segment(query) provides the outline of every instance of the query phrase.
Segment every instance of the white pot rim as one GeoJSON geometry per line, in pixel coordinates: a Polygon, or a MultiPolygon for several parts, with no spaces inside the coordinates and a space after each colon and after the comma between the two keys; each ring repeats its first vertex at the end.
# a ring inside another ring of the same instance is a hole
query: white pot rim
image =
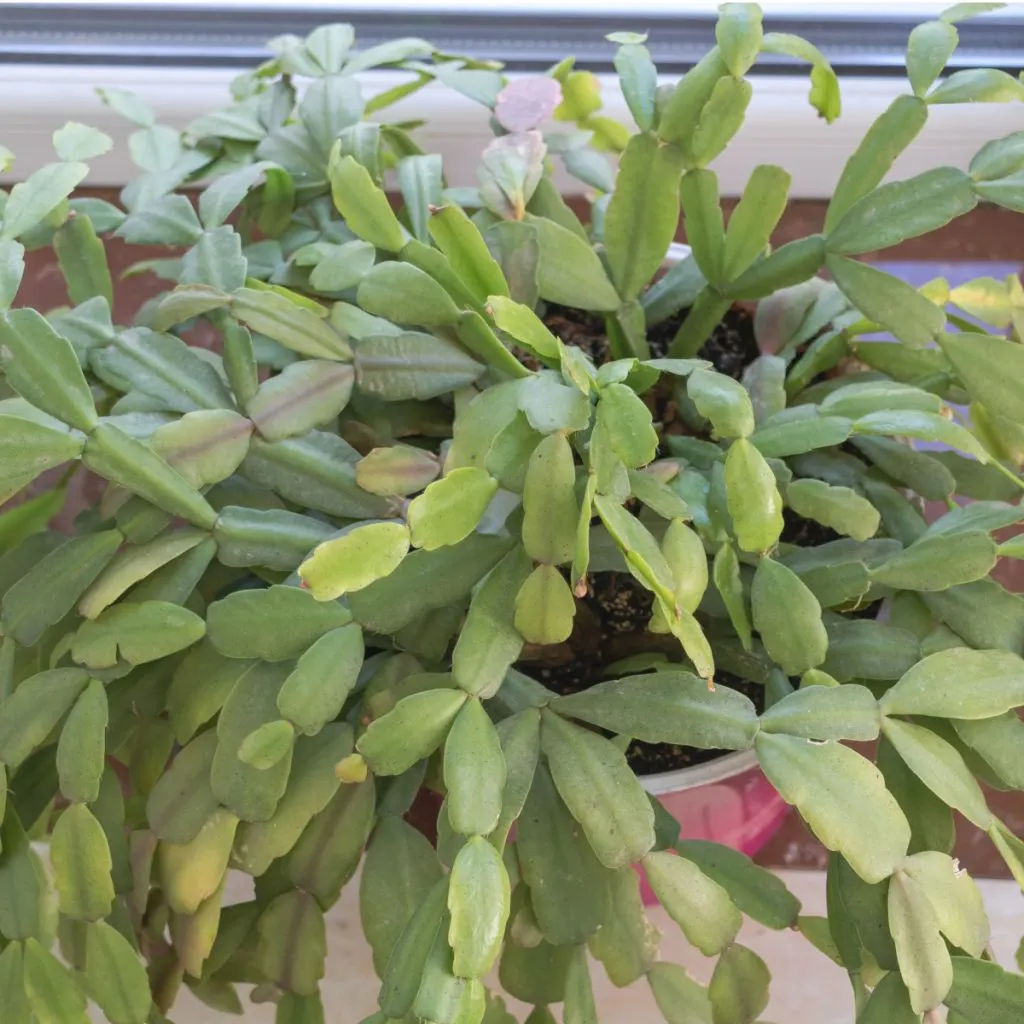
{"type": "Polygon", "coordinates": [[[673,771],[637,777],[642,786],[649,794],[657,796],[694,789],[726,780],[758,767],[758,761],[754,750],[746,750],[730,753],[699,765],[687,767],[673,771]]]}
{"type": "Polygon", "coordinates": [[[680,262],[688,257],[692,254],[692,250],[690,246],[686,244],[677,242],[671,242],[666,253],[665,263],[671,265],[680,262]]]}

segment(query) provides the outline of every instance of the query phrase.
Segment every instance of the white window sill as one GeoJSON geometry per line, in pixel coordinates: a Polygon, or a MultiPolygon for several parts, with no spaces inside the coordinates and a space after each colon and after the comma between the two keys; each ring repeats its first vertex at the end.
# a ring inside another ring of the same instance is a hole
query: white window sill
{"type": "MultiPolygon", "coordinates": [[[[795,1024],[850,1024],[854,1004],[847,974],[817,951],[795,930],[777,932],[746,919],[738,940],[762,956],[772,973],[771,999],[764,1018],[795,1024]]],[[[322,990],[327,1020],[352,1021],[375,1006],[379,982],[373,971],[369,951],[359,931],[358,876],[344,888],[340,901],[326,914],[328,955],[322,990]]],[[[976,879],[992,923],[992,946],[997,961],[1011,970],[1020,931],[1020,916],[1024,905],[1019,888],[1012,880],[976,879]]],[[[603,1024],[662,1024],[663,1019],[644,980],[620,990],[612,986],[599,965],[590,962],[594,993],[603,1024]]],[[[684,966],[693,978],[706,985],[715,963],[687,943],[682,933],[660,906],[646,909],[650,921],[663,934],[659,959],[684,966]]],[[[802,904],[804,915],[825,914],[825,872],[807,870],[781,870],[776,872],[802,904]]],[[[190,1024],[224,1024],[224,1016],[202,1005],[183,989],[175,1017],[190,1024]]],[[[252,1005],[243,995],[244,1015],[236,1019],[247,1024],[273,1024],[274,1004],[252,1005]]],[[[228,901],[250,898],[247,881],[236,872],[229,876],[228,901]]],[[[509,999],[509,1007],[522,1021],[530,1008],[509,999]]]]}
{"type": "MultiPolygon", "coordinates": [[[[128,158],[126,139],[133,128],[101,103],[94,90],[101,86],[135,90],[156,109],[159,121],[180,127],[229,101],[228,85],[235,72],[227,70],[162,68],[0,65],[0,92],[7,100],[0,112],[0,142],[15,153],[18,161],[2,180],[14,181],[53,158],[50,135],[71,119],[101,128],[116,138],[115,150],[94,162],[87,186],[121,186],[136,174],[128,158]]],[[[793,198],[828,198],[846,160],[873,121],[906,85],[896,79],[848,78],[842,81],[843,115],[830,126],[819,120],[807,102],[808,78],[770,76],[752,79],[756,90],[743,128],[716,164],[723,195],[738,195],[756,163],[776,163],[793,174],[793,198]]],[[[480,152],[490,139],[485,109],[441,86],[431,86],[386,112],[394,120],[425,119],[429,123],[415,134],[425,149],[443,154],[447,174],[452,185],[473,185],[480,152]]],[[[977,104],[934,107],[924,130],[896,164],[892,177],[903,178],[942,165],[965,167],[982,143],[1020,129],[1020,107],[1016,104],[977,104]]],[[[630,117],[612,76],[604,78],[606,113],[627,123],[630,117]]],[[[405,77],[383,72],[365,78],[368,95],[387,88],[405,77]]],[[[568,194],[585,191],[576,180],[564,175],[558,182],[568,194]]]]}

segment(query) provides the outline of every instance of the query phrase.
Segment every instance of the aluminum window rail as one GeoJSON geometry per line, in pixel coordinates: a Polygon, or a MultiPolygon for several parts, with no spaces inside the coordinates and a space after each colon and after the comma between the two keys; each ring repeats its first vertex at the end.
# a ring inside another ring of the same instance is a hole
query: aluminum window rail
{"type": "MultiPolygon", "coordinates": [[[[370,45],[401,34],[423,36],[446,51],[499,60],[513,71],[542,71],[569,52],[578,56],[578,66],[600,72],[610,72],[614,47],[604,39],[607,33],[628,28],[649,30],[651,52],[664,74],[681,74],[714,43],[714,5],[636,4],[615,12],[606,4],[549,3],[545,9],[519,1],[381,3],[220,3],[210,0],[202,3],[48,3],[0,3],[0,63],[235,68],[249,67],[266,57],[265,40],[283,32],[303,34],[324,23],[346,20],[354,24],[360,45],[370,45]]],[[[820,47],[842,76],[903,76],[903,52],[909,30],[932,12],[903,6],[852,5],[836,7],[803,4],[768,12],[766,19],[772,31],[801,33],[820,47]]],[[[1024,65],[1024,4],[1012,4],[1008,10],[959,24],[961,45],[950,67],[994,66],[1016,74],[1024,65]]],[[[793,73],[793,62],[767,55],[758,64],[759,73],[793,73]]]]}

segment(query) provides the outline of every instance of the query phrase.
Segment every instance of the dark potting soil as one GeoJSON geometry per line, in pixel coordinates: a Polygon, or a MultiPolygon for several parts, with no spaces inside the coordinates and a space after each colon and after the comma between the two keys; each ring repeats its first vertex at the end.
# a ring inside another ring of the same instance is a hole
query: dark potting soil
{"type": "MultiPolygon", "coordinates": [[[[565,643],[525,650],[518,667],[552,690],[563,695],[580,692],[611,677],[608,667],[628,657],[659,652],[673,658],[679,654],[678,640],[646,631],[654,596],[627,573],[591,573],[587,595],[578,599],[573,633],[565,643]]],[[[730,309],[697,354],[712,363],[716,370],[737,380],[760,353],[754,336],[752,315],[745,307],[737,306],[730,309]]],[[[581,348],[599,366],[613,359],[603,316],[554,304],[548,304],[542,320],[565,343],[581,348]]],[[[675,770],[717,759],[729,752],[633,741],[627,751],[627,760],[638,774],[645,775],[675,770]]],[[[684,310],[651,328],[647,335],[652,357],[664,357],[689,311],[684,310]]],[[[764,687],[724,672],[716,674],[715,685],[729,687],[748,695],[760,712],[764,706],[764,687]]],[[[645,397],[652,405],[657,421],[667,423],[673,383],[666,377],[645,397]]],[[[537,368],[530,356],[518,353],[523,363],[537,368]]],[[[810,539],[801,543],[824,542],[810,539]]],[[[806,529],[818,525],[808,522],[806,529]]]]}
{"type": "Polygon", "coordinates": [[[783,511],[783,529],[780,539],[782,543],[794,544],[803,547],[813,547],[841,539],[841,535],[830,528],[810,519],[800,516],[787,507],[783,511]]]}
{"type": "MultiPolygon", "coordinates": [[[[743,370],[760,355],[753,332],[753,317],[744,307],[736,306],[729,310],[698,353],[698,357],[710,361],[717,371],[737,379],[741,377],[743,370]]],[[[543,319],[545,323],[563,342],[580,348],[587,353],[598,366],[612,359],[603,316],[554,304],[548,304],[543,319]]],[[[688,313],[688,308],[652,327],[647,336],[652,357],[659,358],[666,356],[672,341],[688,313]]]]}
{"type": "Polygon", "coordinates": [[[604,319],[601,315],[548,302],[542,319],[548,328],[566,344],[580,348],[599,366],[611,360],[610,346],[605,328],[604,319]]]}
{"type": "MultiPolygon", "coordinates": [[[[699,351],[697,357],[710,361],[716,371],[739,380],[743,372],[760,354],[754,334],[752,314],[744,307],[738,305],[730,308],[699,351]]],[[[685,309],[651,328],[648,334],[648,341],[653,358],[665,357],[678,330],[687,318],[689,310],[685,309]]]]}
{"type": "MultiPolygon", "coordinates": [[[[735,379],[740,379],[745,368],[759,356],[753,329],[753,317],[746,307],[738,305],[730,309],[698,352],[698,356],[711,362],[716,370],[735,379]]],[[[575,346],[587,353],[598,367],[612,359],[604,316],[549,303],[543,317],[545,324],[566,344],[575,346]]],[[[669,375],[664,375],[643,396],[658,429],[664,434],[694,434],[693,430],[677,415],[676,394],[680,382],[669,375]]],[[[686,320],[689,310],[685,309],[651,328],[647,335],[651,356],[657,358],[665,357],[679,328],[686,320]]],[[[535,358],[520,351],[516,353],[521,362],[533,369],[539,367],[535,358]]]]}
{"type": "MultiPolygon", "coordinates": [[[[653,744],[634,740],[626,751],[627,760],[638,775],[645,775],[667,772],[712,761],[733,751],[708,750],[670,744],[653,744]]],[[[764,711],[765,699],[765,689],[762,685],[745,680],[726,672],[718,671],[715,677],[716,689],[723,686],[737,691],[748,697],[756,707],[758,714],[764,711]]]]}
{"type": "MultiPolygon", "coordinates": [[[[588,593],[578,600],[573,633],[565,643],[541,648],[527,648],[518,666],[549,689],[563,695],[581,692],[615,675],[607,668],[626,658],[651,653],[663,653],[671,658],[678,653],[678,643],[674,638],[650,633],[645,630],[653,607],[653,595],[629,574],[602,571],[590,575],[588,593]]],[[[729,752],[633,741],[627,751],[627,759],[638,775],[646,775],[670,771],[716,759],[729,752]]],[[[729,687],[748,695],[760,712],[764,706],[764,687],[721,671],[715,678],[715,685],[729,687]]]]}

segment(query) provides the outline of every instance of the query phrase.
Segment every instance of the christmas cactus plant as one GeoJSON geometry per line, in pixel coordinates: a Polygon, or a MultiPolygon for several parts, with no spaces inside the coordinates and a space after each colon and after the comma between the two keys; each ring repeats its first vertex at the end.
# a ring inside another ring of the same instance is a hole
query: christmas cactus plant
{"type": "Polygon", "coordinates": [[[116,205],[68,197],[111,140],[76,123],[55,133],[56,158],[6,194],[0,230],[0,358],[9,396],[0,401],[0,479],[8,499],[49,469],[77,463],[107,484],[68,534],[15,527],[0,536],[0,763],[4,773],[0,900],[4,1021],[84,1022],[89,999],[115,1024],[165,1021],[182,984],[214,1007],[240,1013],[236,983],[275,1003],[280,1024],[324,1020],[325,915],[360,866],[361,918],[382,988],[366,1020],[501,1024],[514,1019],[490,978],[544,1023],[560,1003],[566,1024],[598,1020],[589,973],[596,958],[616,986],[647,978],[668,1023],[752,1024],[768,1005],[768,968],[737,936],[744,914],[772,929],[795,928],[848,971],[861,1024],[930,1020],[944,1003],[960,1024],[1024,1016],[1024,980],[992,962],[988,921],[976,885],[951,857],[954,810],[985,833],[1024,884],[1024,844],[990,811],[979,783],[1024,790],[1024,601],[989,577],[998,556],[1024,557],[1024,545],[992,536],[1018,520],[1024,438],[1024,297],[1017,279],[914,288],[855,258],[938,228],[984,201],[1024,210],[1024,132],[983,145],[966,171],[948,167],[880,184],[938,103],[1022,101],[1024,84],[998,70],[964,70],[937,80],[957,43],[956,21],[990,5],[960,5],[910,35],[907,93],[894,100],[847,162],[821,233],[772,249],[790,181],[782,167],[758,166],[726,225],[711,163],[739,129],[752,91],[746,75],[764,52],[811,63],[811,101],[827,121],[839,114],[838,83],[822,54],[801,38],[764,32],[754,5],[723,6],[715,48],[677,83],[661,85],[641,36],[617,35],[615,62],[636,129],[603,116],[596,78],[564,61],[543,78],[509,81],[498,68],[405,39],[358,52],[345,25],[273,41],[274,58],[236,83],[233,105],[176,132],[127,93],[104,98],[138,125],[130,145],[141,172],[116,205]],[[830,851],[827,918],[808,917],[779,881],[735,850],[679,838],[679,825],[642,786],[642,774],[681,752],[753,751],[767,777],[830,851]],[[482,153],[478,189],[447,188],[441,158],[420,152],[407,125],[369,118],[432,82],[465,93],[490,111],[496,138],[482,153]],[[137,267],[169,282],[129,325],[115,323],[102,234],[169,248],[137,267]],[[664,961],[641,901],[639,868],[685,938],[717,963],[707,989],[664,961]],[[54,246],[71,304],[45,312],[16,307],[25,248],[54,246]],[[551,154],[595,191],[584,224],[551,183],[551,154]],[[357,74],[384,64],[409,73],[404,83],[366,98],[357,74]],[[426,792],[444,796],[430,838],[406,819],[426,792]],[[666,260],[681,213],[692,257],[666,260]],[[32,843],[48,840],[48,870],[32,843]],[[197,181],[198,201],[175,190],[197,181]]]}

